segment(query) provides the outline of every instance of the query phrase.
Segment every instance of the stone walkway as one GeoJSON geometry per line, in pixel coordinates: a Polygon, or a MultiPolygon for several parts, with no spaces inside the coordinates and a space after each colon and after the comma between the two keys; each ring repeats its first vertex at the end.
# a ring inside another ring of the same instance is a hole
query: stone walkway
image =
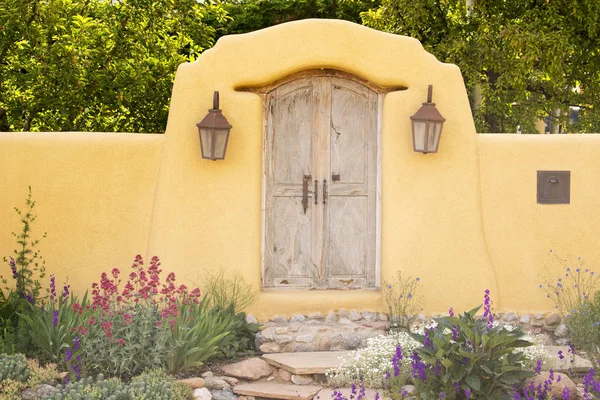
{"type": "MultiPolygon", "coordinates": [[[[210,372],[204,374],[202,378],[195,378],[195,398],[202,400],[254,400],[258,398],[290,400],[309,400],[313,399],[328,400],[332,398],[333,390],[326,387],[325,371],[338,367],[342,360],[352,355],[352,351],[328,351],[322,352],[282,353],[266,354],[259,358],[252,358],[222,367],[225,376],[216,377],[210,372]]],[[[570,369],[576,372],[587,372],[592,365],[588,360],[578,355],[571,361],[569,346],[544,346],[552,363],[544,369],[552,368],[555,372],[566,372],[570,369]],[[564,358],[560,359],[559,350],[564,358]]],[[[378,390],[366,389],[366,400],[374,400],[378,390]]],[[[341,389],[342,393],[346,393],[346,398],[350,398],[350,389],[341,389]]]]}

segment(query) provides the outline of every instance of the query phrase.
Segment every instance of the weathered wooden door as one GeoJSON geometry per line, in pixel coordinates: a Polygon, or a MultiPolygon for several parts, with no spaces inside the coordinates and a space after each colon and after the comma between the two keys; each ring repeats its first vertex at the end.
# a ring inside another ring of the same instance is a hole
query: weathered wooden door
{"type": "Polygon", "coordinates": [[[281,85],[265,95],[266,106],[264,164],[264,205],[263,286],[267,288],[372,288],[376,286],[376,266],[377,152],[378,93],[370,88],[353,80],[332,76],[313,76],[298,79],[281,85]]]}

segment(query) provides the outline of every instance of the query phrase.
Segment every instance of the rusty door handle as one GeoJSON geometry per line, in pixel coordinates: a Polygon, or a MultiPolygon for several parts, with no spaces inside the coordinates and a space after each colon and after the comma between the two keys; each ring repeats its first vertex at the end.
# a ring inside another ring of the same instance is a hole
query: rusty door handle
{"type": "Polygon", "coordinates": [[[327,181],[325,178],[323,181],[323,204],[326,204],[327,192],[327,181]]]}
{"type": "Polygon", "coordinates": [[[304,175],[303,179],[302,196],[302,201],[303,211],[305,215],[308,207],[308,184],[311,179],[311,175],[304,175]]]}
{"type": "Polygon", "coordinates": [[[313,193],[314,199],[314,203],[315,205],[318,204],[318,180],[314,180],[314,195],[313,193]]]}

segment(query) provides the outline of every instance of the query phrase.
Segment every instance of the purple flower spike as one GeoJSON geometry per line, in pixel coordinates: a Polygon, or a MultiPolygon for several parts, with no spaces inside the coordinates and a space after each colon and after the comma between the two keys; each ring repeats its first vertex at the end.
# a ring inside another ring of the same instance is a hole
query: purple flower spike
{"type": "Polygon", "coordinates": [[[57,311],[53,311],[53,318],[52,323],[53,321],[53,325],[55,328],[58,324],[58,316],[59,312],[57,311]]]}

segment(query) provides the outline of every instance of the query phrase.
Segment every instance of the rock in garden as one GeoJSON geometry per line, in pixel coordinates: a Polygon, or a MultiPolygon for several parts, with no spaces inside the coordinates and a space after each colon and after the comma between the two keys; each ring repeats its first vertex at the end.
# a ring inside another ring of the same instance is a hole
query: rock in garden
{"type": "Polygon", "coordinates": [[[207,371],[203,373],[202,372],[202,377],[204,378],[209,377],[213,377],[214,375],[211,371],[207,371]]]}
{"type": "Polygon", "coordinates": [[[328,323],[333,323],[337,322],[338,319],[335,313],[333,312],[329,312],[326,317],[325,322],[328,323]]]}
{"type": "Polygon", "coordinates": [[[349,312],[348,318],[352,321],[357,321],[361,319],[362,319],[362,317],[357,311],[353,310],[349,312]]]}
{"type": "Polygon", "coordinates": [[[338,311],[338,315],[340,318],[344,317],[344,318],[348,316],[347,311],[345,309],[341,309],[338,311]]]}
{"type": "Polygon", "coordinates": [[[531,319],[530,315],[528,314],[526,314],[522,316],[521,315],[520,322],[523,324],[529,324],[531,319]]]}
{"type": "Polygon", "coordinates": [[[332,341],[331,336],[322,336],[319,341],[319,350],[322,351],[327,351],[331,349],[332,345],[332,341]]]}
{"type": "Polygon", "coordinates": [[[358,334],[354,333],[351,333],[344,336],[344,344],[347,350],[353,350],[359,347],[361,342],[361,338],[358,334]]]}
{"type": "Polygon", "coordinates": [[[295,332],[297,332],[299,330],[300,326],[300,324],[298,323],[291,323],[289,327],[290,331],[295,332]]]}
{"type": "Polygon", "coordinates": [[[278,335],[284,335],[288,333],[289,332],[289,328],[287,327],[276,327],[275,329],[275,333],[278,335]]]}
{"type": "Polygon", "coordinates": [[[280,324],[286,323],[289,321],[283,316],[279,315],[272,318],[271,321],[280,324]]]}
{"type": "Polygon", "coordinates": [[[291,317],[290,322],[296,322],[301,323],[305,321],[305,316],[301,314],[298,314],[291,317]]]}
{"type": "Polygon", "coordinates": [[[56,393],[57,389],[50,385],[46,384],[41,384],[35,387],[27,389],[21,393],[21,398],[25,400],[39,400],[51,397],[56,393]]]}
{"type": "Polygon", "coordinates": [[[401,392],[401,393],[406,392],[407,395],[415,395],[416,393],[416,386],[412,385],[406,385],[402,387],[401,392]]]}
{"type": "Polygon", "coordinates": [[[281,345],[282,344],[290,343],[293,339],[291,336],[287,335],[280,335],[275,338],[275,341],[276,343],[281,345]]]}
{"type": "Polygon", "coordinates": [[[212,392],[212,396],[214,400],[237,400],[237,396],[229,389],[226,389],[222,390],[213,390],[212,392]]]}
{"type": "Polygon", "coordinates": [[[278,372],[279,378],[284,381],[288,381],[288,383],[291,379],[292,375],[289,371],[283,369],[279,369],[278,372]]]}
{"type": "Polygon", "coordinates": [[[561,318],[559,314],[555,313],[554,313],[545,319],[545,321],[546,325],[551,326],[557,325],[561,322],[561,318]]]}
{"type": "Polygon", "coordinates": [[[257,324],[258,322],[256,318],[252,315],[251,314],[247,314],[245,318],[246,323],[251,324],[257,324]]]}
{"type": "Polygon", "coordinates": [[[276,343],[268,342],[270,343],[265,343],[260,346],[259,350],[264,353],[276,353],[280,351],[280,346],[276,343]]]}
{"type": "Polygon", "coordinates": [[[210,400],[212,399],[212,395],[210,391],[206,388],[198,388],[200,389],[196,389],[193,391],[193,395],[196,400],[210,400]]]}
{"type": "Polygon", "coordinates": [[[193,389],[196,389],[205,387],[205,382],[203,378],[197,377],[191,377],[193,378],[182,379],[178,380],[178,382],[186,385],[193,389]]]}
{"type": "Polygon", "coordinates": [[[350,325],[352,322],[347,318],[344,317],[339,319],[338,323],[342,325],[350,325]]]}
{"type": "Polygon", "coordinates": [[[255,381],[259,379],[270,375],[273,371],[273,369],[267,362],[260,358],[251,358],[235,363],[224,366],[220,369],[226,374],[240,379],[255,381]]]}
{"type": "Polygon", "coordinates": [[[311,383],[312,382],[312,378],[310,376],[300,375],[292,375],[291,378],[292,383],[299,385],[307,385],[311,383]]]}
{"type": "Polygon", "coordinates": [[[518,320],[518,316],[516,313],[512,312],[509,312],[503,315],[502,321],[506,323],[512,323],[517,321],[518,320]]]}
{"type": "Polygon", "coordinates": [[[386,314],[380,313],[379,312],[378,317],[379,321],[388,321],[388,318],[386,314]]]}
{"type": "Polygon", "coordinates": [[[314,345],[310,344],[299,344],[295,349],[296,352],[312,352],[316,351],[316,349],[314,345]]]}
{"type": "Polygon", "coordinates": [[[312,313],[308,314],[308,318],[311,319],[323,319],[323,314],[319,312],[315,312],[317,313],[312,313]]]}
{"type": "Polygon", "coordinates": [[[568,329],[565,324],[560,324],[554,331],[554,335],[556,335],[558,337],[564,337],[568,335],[568,329]]]}
{"type": "Polygon", "coordinates": [[[224,376],[221,378],[231,385],[234,386],[239,384],[239,380],[233,377],[228,376],[224,376]]]}
{"type": "Polygon", "coordinates": [[[366,311],[361,313],[362,318],[366,320],[366,321],[370,321],[373,322],[377,320],[377,315],[366,311]]]}
{"type": "MultiPolygon", "coordinates": [[[[562,391],[567,387],[571,394],[571,398],[574,398],[577,393],[577,387],[570,378],[566,375],[558,372],[554,372],[554,380],[550,384],[551,390],[551,394],[553,398],[562,399],[562,391]],[[560,382],[558,380],[560,376],[560,382]]],[[[541,373],[532,378],[528,379],[525,383],[525,387],[529,386],[530,382],[533,382],[534,386],[541,385],[543,388],[545,381],[549,380],[550,373],[547,371],[542,371],[541,373]]]]}
{"type": "Polygon", "coordinates": [[[297,342],[308,343],[312,342],[314,340],[314,336],[312,335],[300,335],[295,338],[295,339],[297,342]]]}
{"type": "Polygon", "coordinates": [[[229,389],[230,385],[223,379],[219,377],[215,377],[213,376],[211,377],[206,377],[204,378],[205,382],[205,387],[212,390],[229,389]]]}

